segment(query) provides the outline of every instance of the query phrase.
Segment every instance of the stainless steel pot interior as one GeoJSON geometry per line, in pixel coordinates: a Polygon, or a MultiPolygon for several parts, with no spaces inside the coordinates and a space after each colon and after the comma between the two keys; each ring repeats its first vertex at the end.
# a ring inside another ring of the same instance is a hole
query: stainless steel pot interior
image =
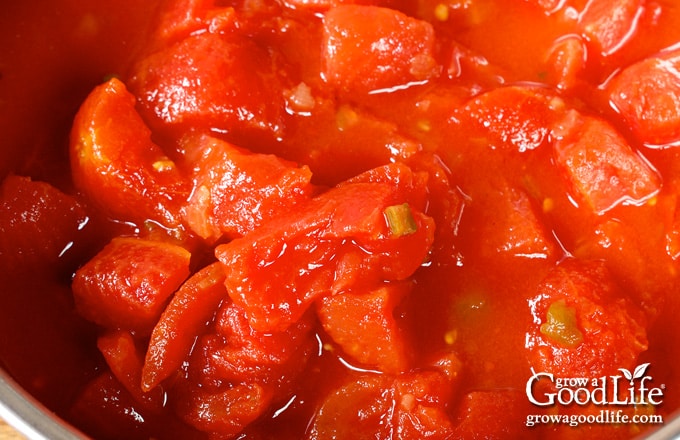
{"type": "Polygon", "coordinates": [[[30,440],[84,440],[88,438],[52,413],[24,390],[0,367],[0,417],[24,435],[30,440]]]}

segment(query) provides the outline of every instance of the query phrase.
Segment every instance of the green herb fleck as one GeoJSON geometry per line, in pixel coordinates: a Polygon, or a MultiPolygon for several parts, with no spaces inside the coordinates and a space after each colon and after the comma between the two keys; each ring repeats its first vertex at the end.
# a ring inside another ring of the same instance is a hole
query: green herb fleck
{"type": "Polygon", "coordinates": [[[545,336],[551,339],[566,348],[576,348],[583,340],[583,335],[577,326],[576,313],[574,309],[567,306],[564,300],[559,300],[552,303],[547,312],[547,322],[541,325],[540,332],[545,336]]]}
{"type": "Polygon", "coordinates": [[[417,226],[410,207],[408,203],[390,206],[384,209],[384,215],[391,232],[394,236],[399,237],[412,234],[417,231],[417,226]]]}

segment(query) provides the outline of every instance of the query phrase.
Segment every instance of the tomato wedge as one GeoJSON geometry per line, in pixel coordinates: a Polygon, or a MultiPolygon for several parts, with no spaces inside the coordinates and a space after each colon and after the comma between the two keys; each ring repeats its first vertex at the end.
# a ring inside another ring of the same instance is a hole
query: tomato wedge
{"type": "Polygon", "coordinates": [[[71,163],[74,182],[78,188],[109,215],[115,219],[134,222],[141,225],[151,220],[171,229],[181,228],[180,209],[189,194],[188,182],[170,158],[164,154],[163,150],[151,141],[151,132],[135,109],[135,98],[120,80],[113,78],[92,91],[81,107],[75,119],[71,135],[71,163]]]}
{"type": "Polygon", "coordinates": [[[141,379],[141,387],[147,391],[152,389],[178,369],[188,356],[197,336],[216,313],[220,302],[228,296],[224,284],[224,273],[219,263],[213,263],[190,277],[177,291],[154,327],[146,354],[141,379]]]}
{"type": "Polygon", "coordinates": [[[151,392],[144,392],[141,383],[143,360],[143,353],[138,347],[133,335],[129,331],[121,330],[111,330],[98,338],[97,345],[112,373],[116,378],[143,408],[149,411],[158,412],[163,408],[165,396],[163,390],[159,388],[151,392]]]}

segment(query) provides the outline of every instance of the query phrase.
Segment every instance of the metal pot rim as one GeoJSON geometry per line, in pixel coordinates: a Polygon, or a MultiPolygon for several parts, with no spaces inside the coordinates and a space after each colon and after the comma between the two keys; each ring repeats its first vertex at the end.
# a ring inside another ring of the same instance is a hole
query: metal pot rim
{"type": "Polygon", "coordinates": [[[0,367],[0,417],[30,440],[87,440],[87,437],[64,421],[29,394],[0,367]]]}

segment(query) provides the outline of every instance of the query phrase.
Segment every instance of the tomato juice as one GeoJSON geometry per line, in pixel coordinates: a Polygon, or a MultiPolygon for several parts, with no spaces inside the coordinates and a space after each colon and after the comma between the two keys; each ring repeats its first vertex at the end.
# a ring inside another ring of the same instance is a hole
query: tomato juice
{"type": "Polygon", "coordinates": [[[273,1],[169,0],[111,5],[64,0],[10,5],[0,17],[0,173],[0,366],[59,416],[96,439],[279,439],[632,438],[668,423],[680,405],[679,333],[680,181],[680,10],[669,0],[289,0],[273,1]]]}

